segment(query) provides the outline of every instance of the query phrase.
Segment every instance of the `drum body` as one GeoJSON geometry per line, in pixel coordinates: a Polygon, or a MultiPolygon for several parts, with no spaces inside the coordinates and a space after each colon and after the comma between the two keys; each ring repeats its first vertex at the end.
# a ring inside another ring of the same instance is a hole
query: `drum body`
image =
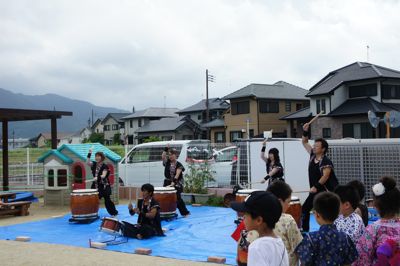
{"type": "Polygon", "coordinates": [[[263,191],[265,190],[257,189],[241,189],[243,190],[238,190],[236,194],[236,201],[239,202],[243,202],[247,197],[248,196],[253,192],[258,191],[263,191]]]}
{"type": "Polygon", "coordinates": [[[177,201],[177,197],[175,188],[171,187],[155,187],[153,197],[160,205],[160,214],[161,218],[165,218],[174,217],[176,216],[177,201]]]}
{"type": "Polygon", "coordinates": [[[298,197],[292,196],[291,200],[290,205],[286,213],[291,215],[295,220],[299,229],[301,226],[301,221],[302,209],[300,201],[298,197]]]}
{"type": "Polygon", "coordinates": [[[120,224],[118,220],[113,218],[108,217],[104,217],[106,218],[103,218],[102,223],[100,227],[100,231],[107,233],[114,234],[119,234],[120,226],[120,224]]]}
{"type": "Polygon", "coordinates": [[[99,203],[98,191],[95,189],[81,189],[79,190],[73,190],[71,194],[70,205],[71,210],[72,218],[76,220],[83,220],[96,218],[98,217],[99,203]]]}

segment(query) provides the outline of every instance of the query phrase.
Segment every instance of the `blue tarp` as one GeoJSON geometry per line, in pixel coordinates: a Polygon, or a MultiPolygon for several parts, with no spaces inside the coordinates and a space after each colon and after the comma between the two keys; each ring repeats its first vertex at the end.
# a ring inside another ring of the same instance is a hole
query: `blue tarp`
{"type": "MultiPolygon", "coordinates": [[[[237,226],[233,222],[236,218],[236,214],[231,208],[204,207],[197,207],[187,206],[192,215],[187,218],[182,218],[169,222],[163,221],[162,226],[168,229],[166,233],[166,237],[157,237],[147,240],[141,240],[131,239],[126,243],[115,245],[108,245],[107,250],[131,253],[138,247],[148,248],[152,249],[152,255],[171,258],[198,261],[206,261],[208,256],[218,256],[227,258],[227,264],[235,264],[236,252],[237,247],[235,242],[230,236],[237,226]]],[[[89,238],[93,241],[103,241],[112,239],[111,235],[98,231],[102,220],[98,220],[90,224],[72,224],[68,222],[70,214],[62,217],[27,223],[14,225],[10,226],[0,227],[0,239],[8,239],[13,240],[17,236],[30,236],[33,242],[42,242],[84,247],[89,247],[89,238]]],[[[136,224],[137,216],[131,217],[128,212],[127,206],[117,206],[119,213],[118,219],[136,224]]],[[[105,209],[101,209],[99,213],[101,217],[107,217],[108,215],[105,209]]],[[[312,216],[312,230],[317,230],[318,228],[312,216]]]]}
{"type": "MultiPolygon", "coordinates": [[[[9,199],[8,202],[26,201],[37,202],[38,200],[34,195],[32,192],[13,192],[16,193],[16,198],[14,199],[9,199]]],[[[8,192],[12,192],[14,191],[10,191],[8,192]]]]}

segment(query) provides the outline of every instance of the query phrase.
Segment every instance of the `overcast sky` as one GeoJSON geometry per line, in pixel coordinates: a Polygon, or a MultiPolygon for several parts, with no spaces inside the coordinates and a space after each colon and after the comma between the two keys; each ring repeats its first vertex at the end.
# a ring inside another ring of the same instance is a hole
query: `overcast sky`
{"type": "Polygon", "coordinates": [[[86,100],[98,105],[115,107],[130,110],[133,105],[138,109],[154,106],[163,106],[165,95],[167,106],[180,108],[193,104],[205,96],[205,68],[216,77],[216,82],[210,85],[210,97],[222,97],[251,83],[272,83],[282,80],[308,89],[330,71],[357,61],[367,61],[366,45],[370,46],[370,62],[400,70],[400,1],[302,1],[296,0],[292,1],[188,0],[175,1],[171,0],[125,1],[44,0],[40,1],[0,0],[0,87],[11,91],[32,94],[56,93],[67,97],[86,100]]]}

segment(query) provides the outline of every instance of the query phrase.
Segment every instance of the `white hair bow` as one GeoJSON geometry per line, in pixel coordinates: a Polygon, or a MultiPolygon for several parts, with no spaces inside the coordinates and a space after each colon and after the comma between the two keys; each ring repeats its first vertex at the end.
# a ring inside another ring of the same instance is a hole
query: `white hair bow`
{"type": "Polygon", "coordinates": [[[372,188],[373,192],[375,196],[380,196],[384,194],[385,192],[385,188],[383,184],[382,183],[379,183],[375,184],[372,188]]]}

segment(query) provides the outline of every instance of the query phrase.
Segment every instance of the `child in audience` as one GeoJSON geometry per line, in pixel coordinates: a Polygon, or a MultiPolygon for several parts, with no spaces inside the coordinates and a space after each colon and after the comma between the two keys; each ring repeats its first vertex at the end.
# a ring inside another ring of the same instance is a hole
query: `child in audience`
{"type": "Polygon", "coordinates": [[[274,233],[282,239],[284,243],[289,256],[289,265],[294,266],[298,265],[298,258],[294,251],[297,246],[301,241],[303,237],[302,236],[296,222],[293,217],[289,214],[284,213],[288,210],[290,205],[292,190],[288,184],[283,181],[275,181],[269,185],[267,191],[270,192],[277,197],[280,202],[282,206],[283,211],[281,216],[279,220],[276,224],[274,229],[274,233]]]}
{"type": "Polygon", "coordinates": [[[273,230],[282,213],[282,207],[279,201],[275,196],[268,192],[261,191],[257,191],[250,194],[244,202],[232,202],[231,207],[236,211],[245,213],[244,218],[244,222],[247,231],[257,230],[259,237],[250,244],[249,249],[247,265],[252,266],[265,266],[269,265],[274,266],[278,265],[285,266],[289,265],[288,255],[284,244],[281,238],[277,237],[274,233],[273,230]]]}
{"type": "Polygon", "coordinates": [[[364,184],[361,181],[357,180],[353,180],[346,184],[355,188],[358,192],[360,200],[357,207],[355,211],[362,219],[365,227],[368,225],[368,219],[369,221],[368,212],[368,207],[364,204],[365,192],[366,192],[364,184]]]}
{"type": "Polygon", "coordinates": [[[316,195],[313,204],[315,217],[320,227],[319,231],[309,233],[305,235],[301,243],[296,247],[295,251],[298,255],[303,266],[304,265],[343,265],[350,264],[355,261],[358,255],[354,243],[347,234],[338,231],[333,223],[339,214],[340,204],[340,200],[337,195],[331,192],[321,192],[320,194],[316,195]]]}
{"type": "MultiPolygon", "coordinates": [[[[379,261],[378,256],[381,261],[382,250],[392,242],[397,243],[398,246],[393,248],[393,250],[399,249],[400,237],[400,192],[396,185],[395,179],[391,177],[382,177],[379,183],[373,186],[373,194],[374,204],[381,218],[381,219],[374,223],[367,226],[364,235],[359,240],[357,244],[357,249],[360,255],[359,259],[356,261],[355,266],[373,265],[378,265],[379,261]]],[[[398,253],[389,252],[384,254],[389,261],[400,257],[398,253]]],[[[398,264],[390,264],[393,265],[400,265],[398,264]]]]}
{"type": "Polygon", "coordinates": [[[355,210],[360,202],[359,197],[357,190],[353,187],[349,185],[339,185],[334,192],[339,196],[340,200],[340,213],[339,217],[335,220],[334,224],[339,232],[343,232],[350,236],[354,244],[357,244],[359,238],[363,235],[365,228],[364,224],[361,217],[357,214],[356,214],[355,210]]]}

